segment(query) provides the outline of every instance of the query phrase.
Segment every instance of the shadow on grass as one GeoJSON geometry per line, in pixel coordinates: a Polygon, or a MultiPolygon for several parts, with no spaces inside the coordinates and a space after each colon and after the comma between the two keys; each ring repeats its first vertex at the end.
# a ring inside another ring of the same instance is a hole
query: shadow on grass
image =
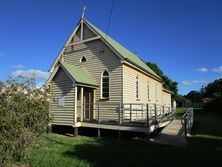
{"type": "Polygon", "coordinates": [[[152,144],[147,141],[118,140],[104,139],[97,140],[97,143],[87,143],[73,146],[73,148],[65,152],[64,151],[64,156],[72,157],[76,157],[81,160],[85,160],[89,162],[95,166],[165,166],[163,167],[172,166],[221,166],[222,162],[221,158],[222,156],[222,135],[221,125],[222,125],[221,119],[216,115],[209,115],[208,113],[204,113],[200,110],[195,110],[195,121],[193,131],[193,136],[188,139],[188,143],[186,147],[168,146],[166,145],[152,144]]]}
{"type": "Polygon", "coordinates": [[[152,144],[148,142],[121,140],[121,141],[102,139],[98,140],[97,143],[87,143],[73,146],[73,148],[65,152],[64,151],[64,156],[72,157],[76,157],[80,160],[85,160],[94,166],[144,166],[182,166],[200,166],[221,165],[222,147],[222,140],[205,138],[200,138],[196,137],[189,140],[189,144],[185,147],[167,146],[166,145],[152,144]]]}

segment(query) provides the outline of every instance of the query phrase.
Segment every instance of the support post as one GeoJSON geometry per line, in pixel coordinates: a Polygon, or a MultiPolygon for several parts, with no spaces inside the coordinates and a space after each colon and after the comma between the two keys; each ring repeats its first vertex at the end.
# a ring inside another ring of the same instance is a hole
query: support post
{"type": "Polygon", "coordinates": [[[184,123],[184,127],[185,129],[184,128],[185,137],[187,137],[187,119],[185,117],[184,123]]]}
{"type": "Polygon", "coordinates": [[[80,120],[82,123],[83,120],[83,116],[84,118],[83,114],[84,110],[83,95],[84,89],[85,88],[81,87],[81,100],[80,101],[81,105],[80,103],[81,109],[80,120]]]}
{"type": "Polygon", "coordinates": [[[101,134],[100,133],[100,128],[98,128],[97,131],[97,136],[99,139],[101,134]]]}
{"type": "Polygon", "coordinates": [[[155,116],[155,124],[158,124],[157,113],[157,106],[158,105],[154,104],[155,116]]]}
{"type": "Polygon", "coordinates": [[[132,118],[132,104],[130,104],[130,121],[134,120],[132,118]]]}
{"type": "Polygon", "coordinates": [[[77,121],[77,116],[78,118],[77,111],[77,94],[78,90],[76,89],[79,87],[75,86],[75,100],[74,104],[75,102],[74,116],[74,126],[77,121]]]}
{"type": "Polygon", "coordinates": [[[146,104],[146,126],[149,127],[149,104],[146,104]]]}
{"type": "Polygon", "coordinates": [[[118,112],[119,120],[119,125],[123,124],[122,123],[121,116],[122,106],[120,102],[119,107],[119,114],[118,112]]]}
{"type": "Polygon", "coordinates": [[[74,136],[78,136],[78,127],[74,127],[74,136]]]}
{"type": "Polygon", "coordinates": [[[97,117],[98,115],[98,123],[100,123],[100,104],[99,101],[97,107],[98,113],[97,117]]]}
{"type": "Polygon", "coordinates": [[[164,106],[164,104],[162,108],[163,112],[163,116],[164,114],[164,108],[165,110],[164,106]]]}

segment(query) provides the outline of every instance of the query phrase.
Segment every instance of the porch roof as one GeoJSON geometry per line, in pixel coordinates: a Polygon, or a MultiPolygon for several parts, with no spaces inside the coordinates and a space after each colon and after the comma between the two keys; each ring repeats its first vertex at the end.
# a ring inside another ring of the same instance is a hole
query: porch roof
{"type": "Polygon", "coordinates": [[[60,62],[60,63],[65,70],[65,71],[69,73],[69,74],[72,78],[73,79],[78,83],[81,84],[89,85],[98,86],[98,84],[96,82],[86,70],[82,67],[80,67],[66,63],[62,62],[60,62]]]}

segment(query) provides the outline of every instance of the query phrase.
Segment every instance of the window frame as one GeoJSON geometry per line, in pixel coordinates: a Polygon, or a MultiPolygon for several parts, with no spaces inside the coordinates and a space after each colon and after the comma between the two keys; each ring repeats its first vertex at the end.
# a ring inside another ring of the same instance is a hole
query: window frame
{"type": "Polygon", "coordinates": [[[137,74],[136,79],[136,99],[139,99],[139,76],[137,74]]]}
{"type": "Polygon", "coordinates": [[[110,74],[108,70],[104,70],[101,74],[101,87],[100,85],[101,88],[100,93],[101,91],[100,95],[101,99],[103,99],[108,100],[110,97],[110,74]],[[103,79],[107,79],[108,77],[108,85],[106,89],[108,89],[108,92],[105,93],[108,93],[108,96],[104,96],[104,89],[103,91],[104,87],[104,84],[103,86],[104,82],[103,79]],[[108,75],[105,75],[104,77],[104,73],[107,72],[108,75]]]}

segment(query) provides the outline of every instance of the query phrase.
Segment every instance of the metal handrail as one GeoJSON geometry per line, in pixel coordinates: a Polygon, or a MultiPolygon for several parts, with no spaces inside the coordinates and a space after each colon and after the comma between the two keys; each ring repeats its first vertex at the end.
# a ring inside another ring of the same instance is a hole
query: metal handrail
{"type": "Polygon", "coordinates": [[[182,117],[181,122],[182,125],[184,129],[184,134],[186,138],[190,133],[193,125],[193,108],[189,108],[182,117]]]}

